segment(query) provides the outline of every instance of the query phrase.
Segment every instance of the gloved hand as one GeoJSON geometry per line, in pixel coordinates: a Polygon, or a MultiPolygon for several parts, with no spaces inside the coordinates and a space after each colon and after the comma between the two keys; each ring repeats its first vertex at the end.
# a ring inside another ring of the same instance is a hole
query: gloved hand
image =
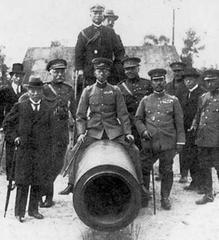
{"type": "Polygon", "coordinates": [[[151,140],[152,138],[151,133],[149,131],[145,130],[142,134],[142,137],[146,140],[151,140]]]}
{"type": "Polygon", "coordinates": [[[81,134],[81,136],[80,134],[77,140],[77,142],[82,142],[80,141],[84,142],[86,134],[85,136],[85,134],[81,134]]]}
{"type": "Polygon", "coordinates": [[[131,143],[134,142],[134,136],[130,134],[127,134],[125,137],[126,140],[131,143]]]}
{"type": "Polygon", "coordinates": [[[21,143],[21,139],[22,138],[19,137],[15,138],[14,142],[15,146],[19,146],[21,143]]]}
{"type": "Polygon", "coordinates": [[[183,149],[183,144],[177,144],[176,149],[179,154],[183,149]]]}

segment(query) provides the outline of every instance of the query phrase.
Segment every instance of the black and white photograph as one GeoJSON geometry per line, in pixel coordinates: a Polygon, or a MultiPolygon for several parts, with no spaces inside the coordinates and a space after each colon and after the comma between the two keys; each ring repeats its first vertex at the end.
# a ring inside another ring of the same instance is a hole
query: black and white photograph
{"type": "Polygon", "coordinates": [[[219,35],[219,2],[215,0],[56,0],[0,0],[1,17],[0,24],[1,33],[0,42],[0,233],[1,240],[184,240],[214,240],[219,238],[219,35]]]}

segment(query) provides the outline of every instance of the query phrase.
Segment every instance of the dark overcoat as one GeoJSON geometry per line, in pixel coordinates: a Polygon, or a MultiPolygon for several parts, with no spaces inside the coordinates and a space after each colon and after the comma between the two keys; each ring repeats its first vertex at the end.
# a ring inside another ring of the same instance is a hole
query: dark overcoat
{"type": "Polygon", "coordinates": [[[50,170],[52,163],[52,115],[49,107],[43,99],[41,102],[39,111],[33,111],[29,99],[25,101],[20,103],[16,103],[9,113],[6,117],[4,123],[4,128],[7,141],[13,142],[17,137],[21,137],[21,143],[18,148],[16,153],[15,164],[15,180],[16,184],[39,185],[43,184],[50,179],[51,175],[50,170]]]}

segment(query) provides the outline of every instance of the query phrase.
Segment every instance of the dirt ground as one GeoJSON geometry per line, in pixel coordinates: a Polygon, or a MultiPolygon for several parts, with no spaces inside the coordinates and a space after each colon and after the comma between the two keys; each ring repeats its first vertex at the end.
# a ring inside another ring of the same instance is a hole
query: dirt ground
{"type": "MultiPolygon", "coordinates": [[[[50,239],[55,240],[83,240],[94,239],[109,240],[113,239],[117,240],[121,239],[146,240],[182,240],[186,239],[193,240],[214,240],[219,239],[219,195],[216,197],[214,202],[201,206],[197,206],[194,202],[202,196],[196,193],[183,191],[183,186],[187,185],[178,183],[179,178],[178,165],[178,161],[176,157],[174,165],[174,182],[171,195],[172,209],[169,211],[162,210],[160,207],[160,198],[159,194],[160,188],[160,183],[156,181],[156,196],[157,214],[153,215],[153,202],[151,201],[148,208],[141,209],[139,215],[131,226],[115,234],[109,234],[92,231],[79,220],[72,206],[72,195],[66,196],[61,196],[57,194],[65,185],[68,179],[59,176],[55,183],[55,206],[49,209],[39,209],[45,218],[42,220],[37,220],[27,215],[25,223],[19,223],[14,216],[14,207],[15,191],[12,192],[7,214],[6,218],[3,217],[7,182],[6,182],[4,173],[0,173],[0,240],[46,240],[50,239]]],[[[218,182],[216,179],[215,171],[213,171],[214,179],[214,188],[217,193],[219,190],[218,182]]]]}

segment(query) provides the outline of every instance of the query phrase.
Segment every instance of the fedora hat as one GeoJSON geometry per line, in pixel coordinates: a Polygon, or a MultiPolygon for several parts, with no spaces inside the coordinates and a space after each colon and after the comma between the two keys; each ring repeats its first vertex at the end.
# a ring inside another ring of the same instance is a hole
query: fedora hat
{"type": "Polygon", "coordinates": [[[41,78],[37,76],[30,76],[28,84],[25,84],[24,87],[27,88],[42,88],[44,84],[41,80],[41,78]]]}

